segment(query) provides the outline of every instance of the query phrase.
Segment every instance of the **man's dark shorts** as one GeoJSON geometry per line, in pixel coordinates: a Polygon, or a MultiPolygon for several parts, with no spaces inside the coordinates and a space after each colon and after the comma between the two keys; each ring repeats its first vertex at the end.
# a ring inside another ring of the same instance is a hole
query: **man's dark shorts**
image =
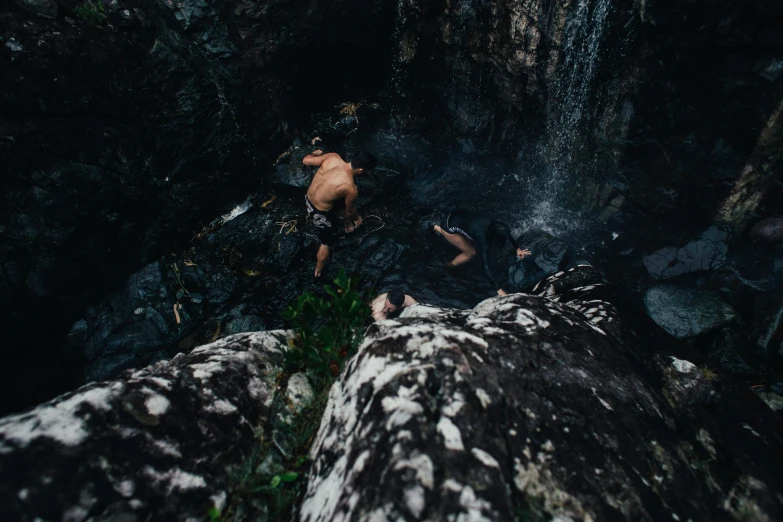
{"type": "Polygon", "coordinates": [[[306,195],[305,200],[308,216],[312,218],[315,226],[318,230],[318,239],[323,245],[331,246],[337,242],[339,230],[338,227],[339,221],[339,215],[337,211],[334,207],[330,210],[325,212],[321,211],[314,207],[306,195]]]}

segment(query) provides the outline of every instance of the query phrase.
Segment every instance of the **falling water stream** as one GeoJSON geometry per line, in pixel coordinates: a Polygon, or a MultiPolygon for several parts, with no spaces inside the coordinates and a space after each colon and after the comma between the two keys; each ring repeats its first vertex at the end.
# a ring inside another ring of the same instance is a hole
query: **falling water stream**
{"type": "Polygon", "coordinates": [[[571,190],[586,167],[585,160],[593,156],[584,149],[588,143],[584,138],[585,131],[590,123],[588,114],[591,104],[596,103],[594,97],[595,79],[601,58],[602,45],[611,8],[611,0],[579,0],[568,15],[563,31],[557,68],[552,83],[546,117],[546,137],[536,154],[544,160],[543,170],[538,172],[537,179],[528,180],[528,194],[524,228],[536,228],[555,233],[562,233],[580,228],[582,221],[577,212],[566,210],[573,207],[566,198],[566,191],[571,190]]]}
{"type": "Polygon", "coordinates": [[[578,5],[567,21],[564,32],[559,65],[554,79],[547,117],[547,128],[549,140],[549,159],[552,169],[550,184],[556,191],[568,177],[569,172],[574,166],[574,161],[578,161],[584,143],[580,135],[593,89],[594,80],[600,59],[601,46],[610,8],[610,0],[579,0],[578,5]]]}

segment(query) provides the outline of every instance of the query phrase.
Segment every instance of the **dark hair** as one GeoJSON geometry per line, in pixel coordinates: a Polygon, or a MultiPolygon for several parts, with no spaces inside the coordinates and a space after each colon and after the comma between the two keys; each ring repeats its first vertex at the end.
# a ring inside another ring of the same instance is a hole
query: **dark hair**
{"type": "Polygon", "coordinates": [[[404,302],[405,294],[399,289],[394,289],[389,291],[387,295],[387,299],[392,306],[398,307],[402,306],[404,302]]]}
{"type": "Polygon", "coordinates": [[[371,154],[364,150],[360,150],[360,151],[356,153],[354,157],[352,158],[351,165],[353,169],[364,169],[365,171],[369,171],[376,167],[377,163],[377,159],[371,154]]]}
{"type": "Polygon", "coordinates": [[[503,247],[506,241],[506,239],[512,237],[510,227],[506,224],[502,222],[493,220],[487,229],[487,235],[490,245],[496,248],[503,247]]]}

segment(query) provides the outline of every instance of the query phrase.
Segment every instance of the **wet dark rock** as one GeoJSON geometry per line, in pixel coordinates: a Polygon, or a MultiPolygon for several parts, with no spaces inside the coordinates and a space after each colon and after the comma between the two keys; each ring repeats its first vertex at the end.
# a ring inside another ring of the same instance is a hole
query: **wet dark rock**
{"type": "Polygon", "coordinates": [[[620,256],[625,257],[631,255],[636,249],[639,243],[639,239],[636,234],[627,232],[621,232],[615,237],[613,239],[610,245],[613,251],[617,253],[620,256]]]}
{"type": "Polygon", "coordinates": [[[526,289],[537,283],[553,272],[548,274],[531,259],[515,260],[513,264],[509,269],[508,280],[512,288],[522,290],[526,289]]]}
{"type": "Polygon", "coordinates": [[[128,367],[138,367],[148,362],[151,356],[175,338],[178,328],[191,326],[192,319],[186,307],[179,311],[182,324],[177,326],[173,307],[179,300],[176,296],[177,287],[171,284],[169,271],[171,266],[159,261],[148,265],[128,279],[124,288],[109,298],[105,304],[88,308],[85,318],[74,324],[68,338],[73,350],[83,350],[88,363],[85,372],[88,380],[99,380],[107,378],[128,367]]]}
{"type": "Polygon", "coordinates": [[[58,4],[53,0],[16,0],[16,4],[23,9],[32,13],[48,17],[56,17],[58,13],[58,4]]]}
{"type": "Polygon", "coordinates": [[[751,227],[749,234],[755,240],[767,243],[776,243],[783,240],[783,216],[777,216],[764,219],[751,227]]]}
{"type": "Polygon", "coordinates": [[[679,248],[667,247],[644,257],[643,261],[650,275],[657,279],[667,279],[690,273],[715,269],[722,264],[728,251],[728,241],[730,237],[730,233],[727,229],[716,226],[712,226],[703,233],[696,239],[679,248]]]}
{"type": "Polygon", "coordinates": [[[758,392],[757,394],[761,400],[762,399],[773,411],[779,412],[783,411],[783,396],[772,392],[758,392]]]}
{"type": "Polygon", "coordinates": [[[773,293],[759,296],[754,304],[750,332],[750,346],[755,349],[757,354],[765,360],[770,361],[781,361],[783,357],[783,289],[773,293]]]}
{"type": "Polygon", "coordinates": [[[742,379],[757,378],[762,372],[756,356],[752,351],[748,350],[747,342],[741,332],[731,328],[723,328],[710,335],[708,352],[708,356],[718,367],[722,371],[742,379]]]}
{"type": "Polygon", "coordinates": [[[276,165],[270,176],[269,181],[274,188],[282,187],[300,189],[302,194],[308,188],[314,173],[314,167],[305,166],[302,162],[303,158],[317,148],[314,146],[308,146],[306,147],[300,147],[292,151],[287,158],[276,165]]]}
{"type": "Polygon", "coordinates": [[[742,159],[726,140],[720,137],[717,141],[710,155],[710,162],[713,175],[719,179],[724,180],[733,180],[742,167],[742,159]]]}
{"type": "Polygon", "coordinates": [[[540,267],[548,275],[555,272],[561,268],[568,250],[568,246],[564,241],[554,238],[549,238],[542,240],[535,240],[529,243],[528,248],[533,252],[532,258],[536,265],[540,267]]]}
{"type": "MultiPolygon", "coordinates": [[[[776,492],[783,476],[770,459],[783,449],[779,420],[754,396],[729,382],[710,380],[692,360],[668,355],[665,344],[656,345],[660,354],[640,365],[618,338],[602,329],[610,324],[625,330],[631,309],[618,309],[608,302],[575,299],[564,305],[548,298],[517,294],[487,299],[471,310],[444,309],[423,305],[406,309],[399,319],[376,323],[334,387],[312,450],[313,466],[298,517],[303,522],[342,520],[513,520],[521,513],[528,519],[563,520],[669,520],[729,520],[749,511],[761,520],[779,518],[783,514],[776,492]]],[[[592,279],[580,269],[571,272],[571,279],[592,279]]],[[[553,280],[550,287],[569,287],[553,280]]]]}
{"type": "Polygon", "coordinates": [[[89,308],[85,317],[73,325],[68,341],[71,350],[84,352],[87,360],[86,375],[91,381],[116,376],[121,370],[141,367],[155,360],[166,358],[229,334],[283,327],[280,312],[304,290],[322,292],[323,283],[329,281],[340,267],[356,274],[364,288],[372,288],[384,277],[406,271],[397,263],[409,245],[403,238],[409,224],[394,215],[372,218],[372,206],[360,206],[366,221],[354,234],[346,234],[335,247],[323,282],[314,282],[312,275],[318,243],[314,235],[316,229],[304,221],[304,206],[298,197],[280,196],[265,207],[259,204],[247,206],[242,214],[207,229],[184,254],[167,257],[144,268],[129,278],[123,289],[89,308]],[[180,323],[176,322],[173,306],[178,303],[180,323]],[[393,238],[377,233],[381,229],[392,232],[393,238]]]}
{"type": "Polygon", "coordinates": [[[548,235],[543,234],[536,237],[523,239],[522,247],[530,250],[532,254],[521,260],[515,260],[508,272],[508,279],[513,289],[524,290],[537,283],[546,277],[553,274],[564,266],[569,249],[568,245],[563,241],[548,235]]]}
{"type": "Polygon", "coordinates": [[[227,466],[240,460],[257,441],[257,427],[271,428],[271,407],[279,389],[276,382],[288,336],[284,331],[234,336],[112,381],[90,384],[31,410],[0,419],[0,450],[4,464],[0,469],[0,483],[5,494],[0,510],[3,520],[27,521],[40,520],[140,520],[204,520],[210,507],[222,508],[226,500],[227,466]]]}
{"type": "Polygon", "coordinates": [[[679,339],[694,337],[715,329],[735,319],[737,314],[732,307],[723,300],[719,294],[708,290],[685,288],[672,285],[659,285],[647,290],[644,297],[644,302],[647,313],[657,324],[670,334],[679,339]]]}
{"type": "Polygon", "coordinates": [[[774,271],[773,260],[756,255],[756,260],[748,262],[737,262],[731,261],[716,269],[709,277],[709,286],[715,289],[730,292],[735,299],[745,301],[749,298],[774,289],[777,285],[776,277],[774,271]]]}
{"type": "Polygon", "coordinates": [[[231,335],[244,332],[256,332],[265,330],[265,324],[262,318],[257,315],[244,315],[246,316],[241,316],[230,319],[226,324],[225,331],[226,335],[231,335]]]}
{"type": "Polygon", "coordinates": [[[247,192],[268,185],[268,170],[310,115],[378,92],[385,81],[392,57],[380,51],[392,35],[395,3],[378,1],[359,7],[353,1],[314,6],[285,1],[267,5],[243,0],[229,4],[191,0],[175,2],[13,0],[0,4],[0,60],[3,64],[0,103],[0,151],[4,168],[0,222],[0,328],[12,332],[2,349],[4,359],[28,347],[49,358],[57,343],[84,308],[117,289],[129,275],[171,251],[181,251],[201,225],[247,192]],[[338,86],[314,81],[305,66],[318,53],[321,66],[345,72],[338,86]],[[359,46],[355,34],[333,29],[347,24],[364,28],[359,46]],[[39,339],[27,341],[35,327],[39,339]]]}

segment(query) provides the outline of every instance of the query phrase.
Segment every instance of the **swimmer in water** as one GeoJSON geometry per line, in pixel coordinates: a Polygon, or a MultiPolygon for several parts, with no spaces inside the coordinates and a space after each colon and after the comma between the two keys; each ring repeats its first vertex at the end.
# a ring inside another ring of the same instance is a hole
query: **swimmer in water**
{"type": "Polygon", "coordinates": [[[532,253],[527,249],[522,249],[512,235],[507,224],[461,209],[457,209],[443,217],[440,225],[434,225],[434,230],[462,252],[446,265],[452,267],[467,263],[478,253],[481,257],[482,266],[485,276],[501,296],[507,295],[494,278],[489,268],[488,251],[491,241],[505,244],[506,240],[515,248],[517,257],[521,259],[532,253]]]}

